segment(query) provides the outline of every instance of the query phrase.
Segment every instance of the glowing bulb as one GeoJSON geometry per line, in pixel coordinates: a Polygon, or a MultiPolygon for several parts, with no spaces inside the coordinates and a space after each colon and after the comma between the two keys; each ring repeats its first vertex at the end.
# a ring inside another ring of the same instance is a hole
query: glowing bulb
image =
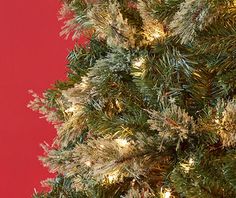
{"type": "Polygon", "coordinates": [[[77,109],[78,108],[74,105],[64,111],[67,113],[71,113],[76,111],[77,109]]]}
{"type": "Polygon", "coordinates": [[[153,40],[158,38],[162,36],[161,32],[157,30],[154,30],[154,32],[150,32],[148,36],[147,34],[147,37],[149,41],[153,41],[153,40]]]}
{"type": "Polygon", "coordinates": [[[109,174],[108,179],[110,183],[114,180],[115,180],[116,177],[114,175],[110,175],[109,174]]]}
{"type": "Polygon", "coordinates": [[[122,110],[121,105],[117,99],[115,102],[116,104],[117,109],[118,107],[118,112],[121,112],[122,110]]]}
{"type": "Polygon", "coordinates": [[[189,158],[189,159],[188,163],[182,163],[181,165],[186,173],[189,173],[190,170],[194,168],[193,167],[194,163],[195,163],[193,158],[189,158]]]}
{"type": "Polygon", "coordinates": [[[81,83],[80,86],[82,90],[84,90],[89,86],[85,83],[81,83]]]}
{"type": "Polygon", "coordinates": [[[171,192],[170,191],[166,191],[164,194],[164,198],[170,198],[171,196],[171,192]]]}
{"type": "Polygon", "coordinates": [[[91,167],[91,161],[86,161],[85,164],[86,165],[89,167],[91,167]]]}
{"type": "Polygon", "coordinates": [[[119,138],[115,140],[120,147],[124,147],[128,145],[129,144],[127,140],[125,139],[123,139],[119,138]]]}
{"type": "Polygon", "coordinates": [[[193,165],[194,163],[194,161],[191,157],[189,160],[189,165],[193,165]]]}
{"type": "Polygon", "coordinates": [[[109,183],[111,183],[117,180],[118,178],[118,171],[116,171],[111,174],[107,176],[107,179],[109,183]]]}
{"type": "Polygon", "coordinates": [[[137,60],[134,62],[134,64],[136,67],[140,67],[145,61],[145,59],[143,58],[141,58],[137,60]]]}
{"type": "Polygon", "coordinates": [[[154,38],[157,38],[161,36],[159,33],[160,32],[156,32],[152,34],[153,39],[154,38]]]}
{"type": "Polygon", "coordinates": [[[80,84],[79,85],[82,91],[85,91],[88,87],[88,77],[82,77],[82,80],[80,84]]]}
{"type": "Polygon", "coordinates": [[[219,119],[215,119],[215,123],[219,124],[220,123],[219,119]]]}

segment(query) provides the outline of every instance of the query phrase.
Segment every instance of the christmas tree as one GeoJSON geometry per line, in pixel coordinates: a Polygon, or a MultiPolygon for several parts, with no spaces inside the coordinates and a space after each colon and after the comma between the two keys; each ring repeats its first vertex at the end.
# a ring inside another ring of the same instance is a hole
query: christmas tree
{"type": "Polygon", "coordinates": [[[34,99],[30,102],[29,107],[43,114],[46,119],[54,124],[58,134],[52,146],[44,144],[45,155],[40,159],[56,176],[43,182],[51,187],[50,192],[35,193],[34,198],[150,198],[154,197],[165,198],[236,198],[236,58],[236,0],[90,0],[64,0],[60,13],[65,23],[61,34],[76,39],[83,35],[91,40],[84,48],[77,44],[68,56],[68,77],[66,81],[58,81],[40,97],[32,91],[34,99]]]}

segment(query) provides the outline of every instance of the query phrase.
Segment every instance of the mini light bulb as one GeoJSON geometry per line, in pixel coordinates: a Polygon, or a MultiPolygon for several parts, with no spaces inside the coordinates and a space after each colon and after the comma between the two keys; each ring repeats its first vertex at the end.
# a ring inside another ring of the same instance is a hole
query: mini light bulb
{"type": "Polygon", "coordinates": [[[194,163],[194,162],[193,158],[190,158],[189,161],[189,165],[193,165],[194,163]]]}
{"type": "Polygon", "coordinates": [[[91,167],[91,161],[86,161],[85,164],[86,165],[89,167],[91,167]]]}
{"type": "Polygon", "coordinates": [[[215,123],[219,124],[220,123],[219,119],[215,119],[215,123]]]}
{"type": "Polygon", "coordinates": [[[80,84],[79,85],[79,86],[82,90],[83,91],[87,89],[88,87],[88,79],[90,78],[86,77],[82,77],[82,80],[80,84]]]}
{"type": "Polygon", "coordinates": [[[154,32],[152,36],[155,38],[161,37],[159,36],[161,35],[157,32],[155,32],[155,34],[154,32]]]}
{"type": "Polygon", "coordinates": [[[109,175],[108,178],[109,182],[111,183],[115,178],[115,176],[113,175],[109,175]]]}
{"type": "Polygon", "coordinates": [[[127,140],[125,139],[124,139],[119,138],[115,140],[120,147],[125,147],[129,144],[127,140]]]}
{"type": "Polygon", "coordinates": [[[171,192],[169,190],[164,193],[164,198],[170,198],[171,196],[171,192]]]}
{"type": "Polygon", "coordinates": [[[107,176],[108,182],[111,183],[117,180],[118,178],[118,171],[116,171],[112,173],[107,176]]]}
{"type": "Polygon", "coordinates": [[[161,197],[164,198],[168,198],[172,197],[171,194],[171,190],[168,188],[165,189],[161,188],[161,197]]]}
{"type": "Polygon", "coordinates": [[[139,58],[138,60],[134,61],[134,64],[136,67],[140,67],[145,61],[145,59],[143,58],[139,58]]]}
{"type": "Polygon", "coordinates": [[[71,113],[76,112],[77,108],[74,104],[73,106],[72,106],[64,111],[67,113],[71,113]]]}

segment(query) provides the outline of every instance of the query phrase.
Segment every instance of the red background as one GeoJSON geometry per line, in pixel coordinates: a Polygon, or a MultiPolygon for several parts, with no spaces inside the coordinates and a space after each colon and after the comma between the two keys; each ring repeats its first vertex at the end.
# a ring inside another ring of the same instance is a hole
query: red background
{"type": "Polygon", "coordinates": [[[38,1],[34,0],[6,0],[1,2],[0,9],[0,63],[1,67],[0,74],[0,120],[1,124],[0,131],[0,198],[27,198],[32,196],[34,188],[40,189],[40,181],[47,178],[49,175],[47,171],[38,160],[38,156],[43,153],[39,145],[45,140],[50,143],[55,135],[55,131],[53,127],[43,119],[39,119],[39,115],[25,107],[31,98],[26,90],[32,89],[37,92],[40,93],[56,80],[65,78],[66,64],[66,57],[68,53],[68,49],[72,48],[73,42],[69,40],[67,41],[58,35],[62,24],[57,21],[59,6],[59,0],[42,0],[38,1]]]}

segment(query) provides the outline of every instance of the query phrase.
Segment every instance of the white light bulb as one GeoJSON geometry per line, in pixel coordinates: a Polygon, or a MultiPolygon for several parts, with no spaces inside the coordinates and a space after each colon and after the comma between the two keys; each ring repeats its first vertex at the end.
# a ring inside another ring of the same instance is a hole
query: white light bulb
{"type": "Polygon", "coordinates": [[[157,38],[160,37],[160,36],[159,32],[155,32],[152,34],[153,38],[157,38]]]}
{"type": "Polygon", "coordinates": [[[189,164],[192,165],[194,164],[194,161],[191,157],[189,160],[189,164]]]}
{"type": "Polygon", "coordinates": [[[141,58],[137,60],[134,62],[134,64],[136,67],[140,67],[145,61],[145,59],[143,58],[141,58]]]}
{"type": "Polygon", "coordinates": [[[91,161],[86,161],[85,164],[89,167],[91,167],[91,161]]]}
{"type": "Polygon", "coordinates": [[[170,191],[166,191],[164,194],[164,198],[170,198],[171,196],[171,192],[170,191]]]}
{"type": "Polygon", "coordinates": [[[71,113],[76,111],[77,109],[78,108],[74,105],[64,111],[67,113],[71,113]]]}
{"type": "Polygon", "coordinates": [[[115,176],[113,175],[109,175],[108,178],[109,182],[111,183],[115,178],[115,176]]]}
{"type": "Polygon", "coordinates": [[[215,123],[219,124],[220,123],[219,119],[215,119],[215,123]]]}
{"type": "Polygon", "coordinates": [[[111,174],[107,176],[108,182],[111,183],[117,180],[118,178],[118,171],[116,171],[111,174]]]}
{"type": "Polygon", "coordinates": [[[127,140],[125,139],[123,139],[119,138],[115,140],[120,147],[124,147],[128,145],[129,144],[127,140]]]}

